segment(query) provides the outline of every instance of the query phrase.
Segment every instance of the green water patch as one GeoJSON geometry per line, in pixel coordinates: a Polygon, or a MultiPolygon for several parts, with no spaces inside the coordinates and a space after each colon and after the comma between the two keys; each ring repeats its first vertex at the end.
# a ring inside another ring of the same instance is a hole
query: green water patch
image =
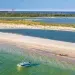
{"type": "MultiPolygon", "coordinates": [[[[75,73],[73,71],[61,69],[56,67],[50,66],[46,64],[42,64],[42,62],[40,65],[31,67],[22,67],[20,68],[16,66],[17,64],[18,63],[23,61],[21,60],[29,61],[28,60],[30,60],[30,58],[28,59],[26,57],[26,60],[25,59],[25,57],[23,56],[18,55],[16,54],[17,55],[14,54],[3,52],[1,53],[0,54],[0,63],[1,61],[0,66],[0,75],[74,75],[75,73]]],[[[33,59],[31,59],[31,60],[32,60],[33,59]]]]}
{"type": "Polygon", "coordinates": [[[71,66],[71,65],[65,62],[65,65],[63,62],[63,64],[59,61],[55,59],[47,57],[48,56],[42,56],[37,53],[32,52],[32,53],[28,51],[30,50],[25,49],[23,50],[14,46],[10,46],[8,45],[3,47],[1,46],[0,45],[1,50],[0,51],[0,75],[75,75],[75,70],[73,66],[71,68],[71,70],[69,66],[71,66]],[[33,63],[34,63],[38,64],[37,63],[40,65],[28,67],[17,67],[17,64],[23,62],[27,61],[25,62],[29,61],[33,63]],[[73,70],[72,68],[73,67],[73,70]]]}

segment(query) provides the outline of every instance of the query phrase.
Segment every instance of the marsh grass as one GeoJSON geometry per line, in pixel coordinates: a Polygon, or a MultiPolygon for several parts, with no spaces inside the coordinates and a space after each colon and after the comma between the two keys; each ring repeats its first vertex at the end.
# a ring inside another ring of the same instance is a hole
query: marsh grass
{"type": "Polygon", "coordinates": [[[29,25],[34,26],[38,25],[45,26],[50,26],[48,27],[52,26],[56,26],[65,27],[70,27],[75,28],[75,24],[60,24],[50,23],[38,22],[34,21],[22,20],[0,20],[0,23],[5,23],[13,25],[11,24],[15,24],[19,25],[17,24],[29,25]]]}

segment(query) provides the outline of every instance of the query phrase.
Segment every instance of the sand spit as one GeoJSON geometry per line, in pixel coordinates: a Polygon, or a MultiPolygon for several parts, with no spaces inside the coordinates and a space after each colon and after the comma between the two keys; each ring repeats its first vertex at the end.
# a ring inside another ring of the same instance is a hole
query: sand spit
{"type": "Polygon", "coordinates": [[[20,45],[26,46],[30,48],[33,48],[42,50],[53,53],[57,56],[64,56],[73,57],[74,59],[75,55],[75,43],[66,42],[54,40],[47,39],[34,37],[29,36],[25,36],[16,34],[8,33],[4,33],[0,32],[0,40],[2,41],[3,40],[4,41],[16,43],[17,45],[22,46],[20,45]]]}
{"type": "Polygon", "coordinates": [[[17,29],[15,28],[20,29],[37,29],[50,30],[54,30],[67,31],[71,31],[75,32],[75,28],[71,27],[67,27],[55,26],[49,26],[37,25],[28,25],[24,24],[26,25],[22,24],[10,24],[4,23],[0,23],[0,29],[17,29]]]}

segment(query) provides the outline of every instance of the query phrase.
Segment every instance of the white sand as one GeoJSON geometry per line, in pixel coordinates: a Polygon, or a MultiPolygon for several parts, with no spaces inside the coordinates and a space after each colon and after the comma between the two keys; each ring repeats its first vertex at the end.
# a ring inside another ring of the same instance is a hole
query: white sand
{"type": "MultiPolygon", "coordinates": [[[[66,55],[70,57],[75,57],[75,43],[72,43],[60,41],[53,40],[40,38],[28,36],[25,36],[16,34],[8,33],[4,33],[0,32],[0,40],[3,40],[4,41],[16,43],[18,45],[18,44],[23,44],[23,46],[27,46],[31,48],[34,48],[43,50],[54,53],[58,55],[61,54],[66,55]]],[[[22,45],[19,45],[20,46],[22,45]]]]}
{"type": "Polygon", "coordinates": [[[19,28],[24,29],[39,29],[52,30],[56,30],[67,31],[71,31],[75,32],[75,28],[71,27],[67,27],[55,26],[48,26],[36,25],[30,25],[18,24],[19,25],[15,24],[10,24],[4,23],[0,23],[0,29],[17,29],[15,28],[21,29],[19,28]]]}

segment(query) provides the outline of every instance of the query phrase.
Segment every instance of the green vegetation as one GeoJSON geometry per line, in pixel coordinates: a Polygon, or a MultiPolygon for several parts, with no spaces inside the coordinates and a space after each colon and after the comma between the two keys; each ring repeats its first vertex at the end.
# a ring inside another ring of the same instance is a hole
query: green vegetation
{"type": "Polygon", "coordinates": [[[14,24],[12,23],[16,24],[20,24],[33,25],[37,25],[50,26],[58,26],[67,27],[71,27],[75,28],[75,24],[54,24],[50,23],[52,24],[48,23],[38,22],[30,21],[26,21],[22,19],[22,20],[17,19],[16,21],[16,17],[75,17],[75,16],[74,12],[73,14],[69,13],[68,14],[60,12],[61,13],[57,12],[44,12],[46,13],[40,12],[17,12],[9,11],[11,12],[7,11],[0,11],[0,23],[10,23],[14,24]],[[9,18],[6,17],[11,17],[9,18]],[[12,18],[13,17],[15,18],[12,18]]]}
{"type": "Polygon", "coordinates": [[[62,12],[44,12],[46,13],[40,12],[14,12],[10,11],[12,12],[6,11],[0,11],[0,17],[75,17],[75,14],[70,14],[72,13],[67,14],[62,12]]]}
{"type": "Polygon", "coordinates": [[[21,20],[0,20],[0,23],[7,23],[12,25],[13,24],[17,24],[18,26],[18,24],[31,25],[35,25],[48,26],[54,26],[67,27],[71,27],[75,28],[75,24],[52,24],[51,22],[51,24],[40,22],[29,21],[21,20]]]}

